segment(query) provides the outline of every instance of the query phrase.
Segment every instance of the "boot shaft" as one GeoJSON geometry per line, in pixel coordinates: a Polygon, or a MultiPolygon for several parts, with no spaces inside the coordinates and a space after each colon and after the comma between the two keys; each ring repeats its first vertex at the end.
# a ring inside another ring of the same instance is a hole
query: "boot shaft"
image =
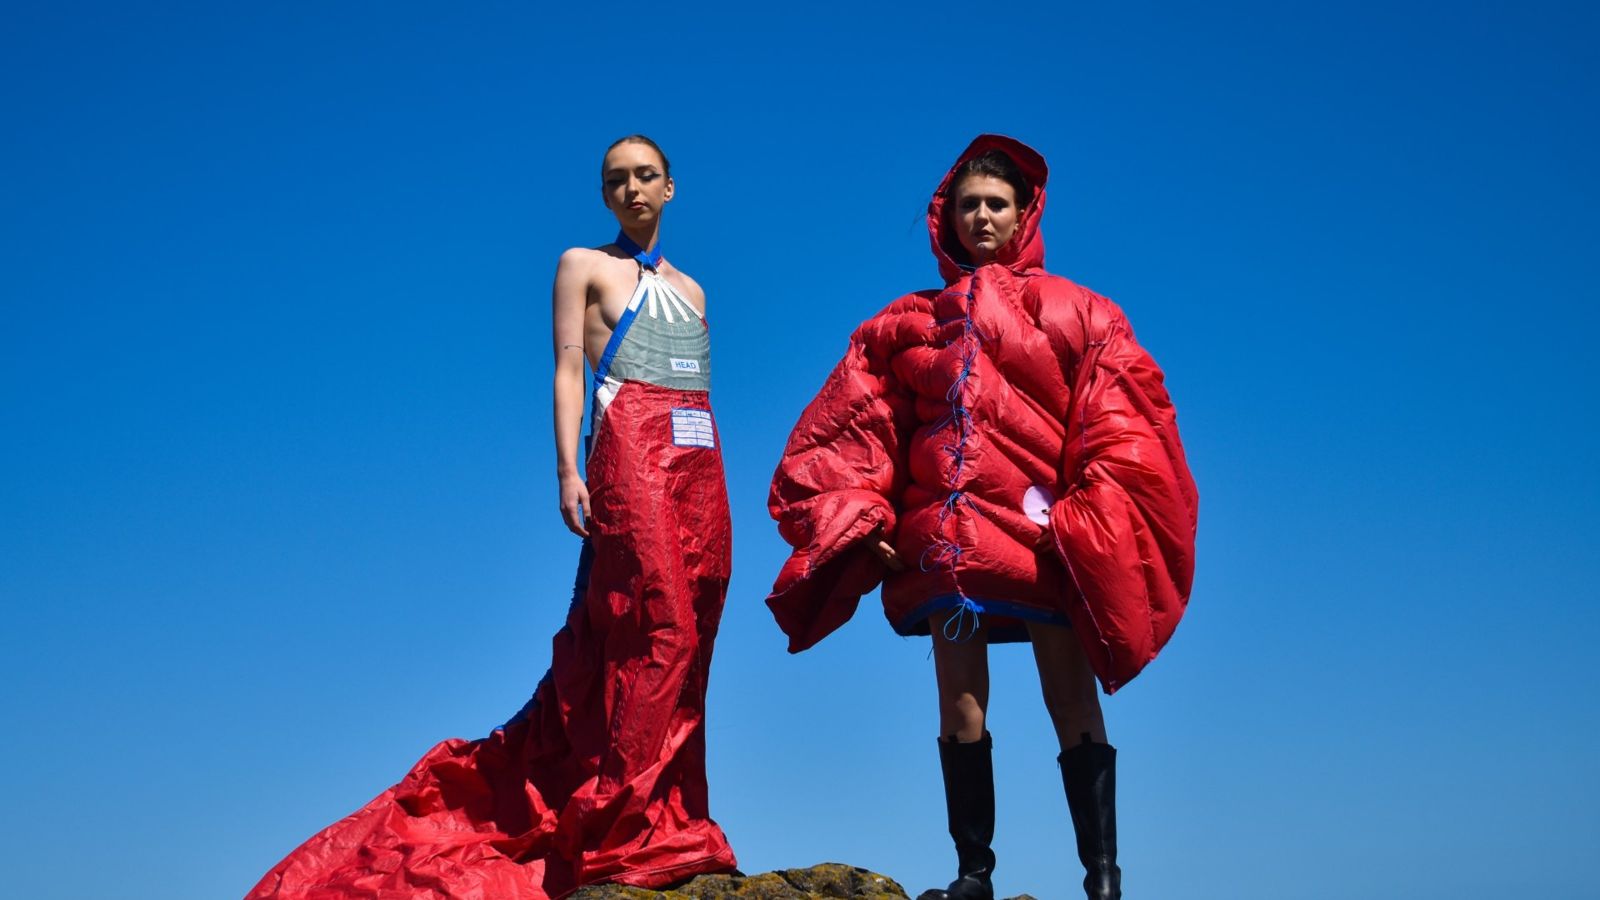
{"type": "Polygon", "coordinates": [[[1060,754],[1058,758],[1076,839],[1078,854],[1086,872],[1084,883],[1086,893],[1090,900],[1120,900],[1120,869],[1117,864],[1117,839],[1115,805],[1115,772],[1116,750],[1111,745],[1091,743],[1086,737],[1084,742],[1060,754]]]}
{"type": "Polygon", "coordinates": [[[987,731],[979,741],[965,744],[941,739],[938,743],[946,799],[948,828],[958,854],[959,876],[976,876],[987,884],[996,862],[991,847],[994,832],[995,808],[992,757],[992,736],[987,731]]]}

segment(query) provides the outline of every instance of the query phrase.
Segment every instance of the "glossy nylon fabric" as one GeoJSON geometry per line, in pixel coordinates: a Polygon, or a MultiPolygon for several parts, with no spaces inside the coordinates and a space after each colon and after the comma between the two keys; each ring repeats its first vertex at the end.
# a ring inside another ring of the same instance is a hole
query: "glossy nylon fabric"
{"type": "Polygon", "coordinates": [[[705,765],[704,701],[712,650],[731,570],[731,530],[720,447],[679,445],[685,410],[709,425],[709,393],[626,380],[601,417],[586,469],[591,501],[590,534],[567,622],[555,637],[551,668],[528,703],[511,721],[480,741],[448,740],[432,748],[400,783],[303,844],[265,876],[246,899],[521,900],[560,897],[583,885],[610,881],[653,889],[702,873],[731,870],[736,860],[721,830],[709,817],[705,765]]]}
{"type": "Polygon", "coordinates": [[[882,582],[885,614],[900,634],[928,633],[927,616],[939,610],[962,610],[950,636],[960,639],[981,618],[992,641],[1027,639],[1021,620],[1071,623],[1108,694],[1133,679],[1167,642],[1186,608],[1192,580],[1198,501],[1160,369],[1137,343],[1122,311],[1109,300],[1045,270],[1040,224],[1048,172],[1043,158],[1019,141],[983,134],[967,148],[933,194],[926,221],[945,289],[908,293],[857,328],[845,354],[795,425],[773,478],[768,507],[792,549],[767,601],[795,653],[815,644],[852,616],[861,596],[882,582]],[[955,172],[965,161],[996,149],[1015,159],[1035,188],[1011,240],[982,268],[964,267],[944,209],[955,172]],[[880,527],[908,568],[891,573],[867,546],[866,538],[880,527]],[[1030,488],[1052,498],[1043,527],[1023,510],[1030,488]]]}

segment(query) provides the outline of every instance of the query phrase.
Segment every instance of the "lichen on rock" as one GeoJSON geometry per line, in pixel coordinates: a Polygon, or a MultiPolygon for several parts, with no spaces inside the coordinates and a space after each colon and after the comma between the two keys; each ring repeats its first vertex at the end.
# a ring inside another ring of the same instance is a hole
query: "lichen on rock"
{"type": "Polygon", "coordinates": [[[903,887],[888,877],[862,868],[834,863],[825,863],[807,868],[789,869],[749,876],[733,875],[703,875],[670,889],[651,890],[619,885],[599,885],[582,888],[571,896],[571,900],[721,900],[726,897],[744,900],[905,900],[909,897],[903,887]]]}
{"type": "MultiPolygon", "coordinates": [[[[570,900],[909,900],[909,896],[903,887],[891,878],[863,868],[835,863],[825,863],[806,868],[788,869],[754,875],[703,875],[669,889],[657,890],[610,884],[585,887],[570,895],[570,900]]],[[[1035,900],[1030,895],[1022,894],[1009,900],[1035,900]]]]}

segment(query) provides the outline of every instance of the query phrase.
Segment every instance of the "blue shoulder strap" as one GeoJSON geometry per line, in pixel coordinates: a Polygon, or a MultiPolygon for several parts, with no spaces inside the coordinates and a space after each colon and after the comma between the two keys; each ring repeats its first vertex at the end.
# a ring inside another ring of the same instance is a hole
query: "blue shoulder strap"
{"type": "MultiPolygon", "coordinates": [[[[593,376],[596,389],[603,384],[626,334],[635,318],[642,303],[636,305],[632,304],[624,311],[605,348],[593,376]]],[[[620,231],[614,243],[625,252],[629,253],[642,266],[655,272],[663,258],[659,239],[653,251],[646,251],[624,233],[620,231]]],[[[643,289],[648,291],[653,289],[648,283],[643,289]]]]}
{"type": "MultiPolygon", "coordinates": [[[[594,384],[597,389],[604,383],[625,335],[633,323],[639,308],[643,303],[632,305],[625,309],[606,346],[593,374],[594,384]]],[[[652,289],[649,285],[645,285],[643,289],[647,291],[652,289]]]]}

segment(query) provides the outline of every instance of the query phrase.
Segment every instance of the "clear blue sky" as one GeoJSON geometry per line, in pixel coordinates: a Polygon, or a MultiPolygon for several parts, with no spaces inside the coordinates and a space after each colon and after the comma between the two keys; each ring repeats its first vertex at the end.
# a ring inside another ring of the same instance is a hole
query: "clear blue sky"
{"type": "MultiPolygon", "coordinates": [[[[436,740],[484,734],[521,705],[547,666],[578,550],[558,519],[549,418],[548,289],[559,251],[613,236],[596,187],[599,154],[612,137],[643,130],[670,151],[679,190],[665,223],[668,255],[707,287],[736,534],[735,572],[709,698],[712,806],[749,871],[837,860],[877,868],[917,891],[951,875],[937,771],[933,677],[925,643],[893,636],[872,599],[839,635],[793,658],[761,602],[785,550],[764,512],[765,485],[792,421],[841,352],[850,327],[899,293],[938,284],[919,216],[944,167],[977,131],[1015,134],[1051,161],[1047,265],[1118,300],[1167,372],[1202,497],[1200,566],[1189,614],[1164,656],[1106,706],[1121,761],[1123,859],[1130,896],[1164,898],[1596,898],[1600,875],[1585,859],[1600,842],[1600,715],[1596,373],[1598,21],[1588,4],[981,4],[975,5],[608,6],[593,15],[514,4],[28,4],[0,31],[0,417],[0,657],[6,895],[36,899],[237,897],[296,843],[390,785],[436,740]]],[[[1070,898],[1078,878],[1049,730],[1025,649],[994,653],[1000,891],[1070,898]]]]}

